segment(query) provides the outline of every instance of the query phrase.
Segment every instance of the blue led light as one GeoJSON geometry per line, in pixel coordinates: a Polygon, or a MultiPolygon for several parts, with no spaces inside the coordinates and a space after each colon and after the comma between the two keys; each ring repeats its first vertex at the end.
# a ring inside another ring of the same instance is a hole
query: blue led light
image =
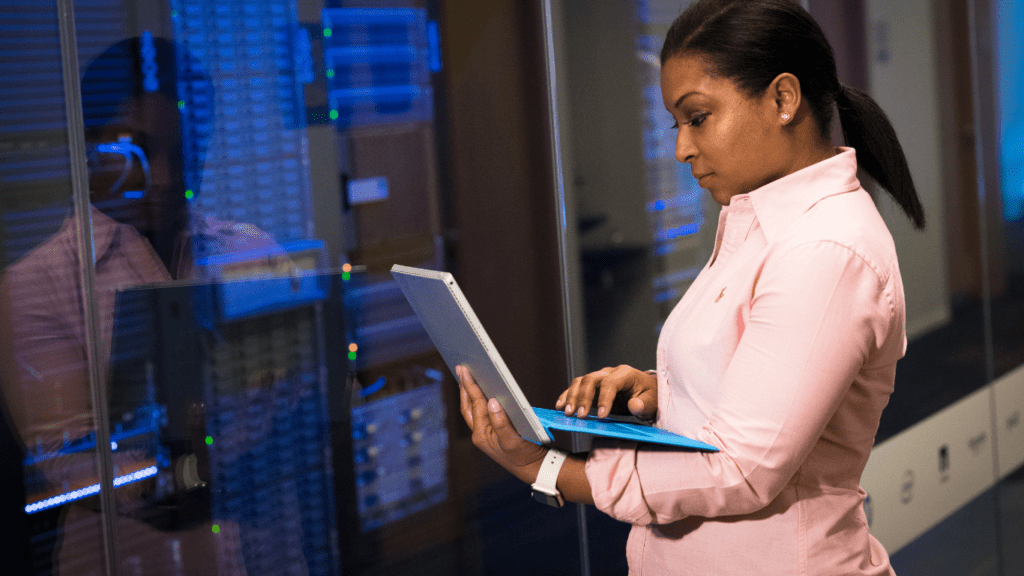
{"type": "MultiPolygon", "coordinates": [[[[83,488],[30,504],[25,506],[25,513],[30,514],[94,495],[100,493],[100,486],[98,483],[83,488]]],[[[156,475],[158,471],[157,466],[151,466],[132,473],[116,477],[113,482],[115,488],[142,480],[156,475]]]]}
{"type": "Polygon", "coordinates": [[[376,380],[373,384],[365,388],[360,391],[360,396],[365,397],[370,395],[380,390],[384,385],[386,381],[383,376],[376,380]]]}
{"type": "Polygon", "coordinates": [[[440,72],[442,68],[440,37],[438,25],[437,21],[428,21],[426,27],[428,46],[428,65],[430,72],[435,73],[440,72]]]}
{"type": "Polygon", "coordinates": [[[700,222],[690,224],[668,229],[660,230],[656,233],[656,241],[661,242],[696,233],[700,228],[700,222]]]}
{"type": "Polygon", "coordinates": [[[656,294],[653,300],[657,303],[660,303],[668,301],[678,297],[679,295],[678,291],[674,289],[669,289],[656,294]]]}
{"type": "Polygon", "coordinates": [[[156,50],[151,32],[147,31],[143,31],[140,40],[140,53],[142,60],[140,67],[143,77],[143,87],[146,92],[155,92],[159,89],[158,72],[158,66],[156,60],[156,50]]]}

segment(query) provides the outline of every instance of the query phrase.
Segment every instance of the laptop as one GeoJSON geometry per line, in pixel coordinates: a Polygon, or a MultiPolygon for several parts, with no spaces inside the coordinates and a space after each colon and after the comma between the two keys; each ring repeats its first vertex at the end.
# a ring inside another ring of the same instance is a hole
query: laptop
{"type": "Polygon", "coordinates": [[[567,416],[556,410],[532,407],[527,400],[488,336],[453,277],[450,273],[398,265],[393,265],[391,273],[453,375],[458,364],[466,366],[486,396],[496,398],[521,436],[537,444],[543,445],[552,443],[552,431],[556,430],[710,451],[719,451],[714,446],[670,432],[639,423],[589,416],[582,418],[567,416]]]}

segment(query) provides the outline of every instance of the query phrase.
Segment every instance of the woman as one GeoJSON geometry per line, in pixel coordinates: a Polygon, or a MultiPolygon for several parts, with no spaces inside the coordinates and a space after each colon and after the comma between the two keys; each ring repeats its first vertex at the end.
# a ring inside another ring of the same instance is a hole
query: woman
{"type": "Polygon", "coordinates": [[[556,404],[568,414],[607,414],[616,395],[626,395],[631,413],[655,420],[655,425],[716,445],[719,453],[689,452],[625,443],[597,445],[589,454],[563,455],[521,440],[496,401],[485,399],[464,367],[459,367],[463,415],[478,447],[526,483],[556,472],[559,496],[594,505],[613,517],[634,524],[626,549],[631,574],[892,574],[884,548],[868,534],[859,479],[869,455],[881,413],[893,388],[896,361],[905,353],[903,290],[893,242],[871,199],[857,180],[858,165],[888,191],[919,228],[925,219],[902,151],[887,117],[866,94],[839,84],[832,51],[820,29],[798,3],[788,0],[698,0],[671,25],[661,55],[662,97],[677,126],[676,156],[722,206],[714,254],[665,323],[657,347],[657,370],[649,374],[623,365],[576,378],[556,404]],[[838,110],[848,148],[834,149],[829,138],[834,105],[838,110]]]}

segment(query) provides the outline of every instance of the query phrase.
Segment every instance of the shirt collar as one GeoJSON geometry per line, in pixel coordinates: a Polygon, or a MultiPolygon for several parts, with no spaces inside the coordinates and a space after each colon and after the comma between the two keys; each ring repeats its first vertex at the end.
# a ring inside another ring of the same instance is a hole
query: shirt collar
{"type": "Polygon", "coordinates": [[[830,196],[854,191],[861,188],[857,175],[857,164],[855,150],[851,148],[839,148],[838,154],[769,183],[749,193],[733,197],[733,202],[740,198],[749,197],[753,210],[767,240],[771,241],[801,215],[821,200],[830,196]]]}
{"type": "Polygon", "coordinates": [[[118,222],[108,216],[93,206],[91,211],[93,232],[97,261],[101,260],[111,248],[114,243],[117,232],[119,227],[118,222]]]}
{"type": "MultiPolygon", "coordinates": [[[[108,216],[94,206],[90,205],[95,254],[95,258],[97,262],[103,259],[114,243],[118,228],[118,222],[108,216]]],[[[77,249],[73,248],[77,246],[78,236],[78,221],[72,213],[66,220],[63,227],[63,232],[71,244],[72,253],[77,255],[77,249]]]]}

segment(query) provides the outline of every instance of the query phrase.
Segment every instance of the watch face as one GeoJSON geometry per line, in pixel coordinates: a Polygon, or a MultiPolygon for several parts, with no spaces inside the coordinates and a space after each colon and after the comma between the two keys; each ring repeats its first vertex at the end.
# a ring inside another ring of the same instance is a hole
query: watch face
{"type": "Polygon", "coordinates": [[[534,488],[531,494],[535,500],[546,505],[558,508],[562,506],[562,502],[557,491],[553,493],[549,493],[544,489],[538,488],[534,488]]]}

